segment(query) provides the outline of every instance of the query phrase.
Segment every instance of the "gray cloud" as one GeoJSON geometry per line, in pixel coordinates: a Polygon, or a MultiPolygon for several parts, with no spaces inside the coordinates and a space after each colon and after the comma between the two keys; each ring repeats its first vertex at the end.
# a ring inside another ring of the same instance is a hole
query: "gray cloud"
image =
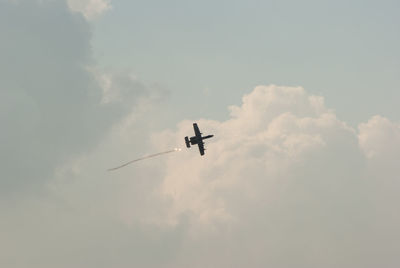
{"type": "Polygon", "coordinates": [[[26,1],[10,2],[0,2],[0,33],[2,42],[0,42],[0,78],[0,122],[2,129],[0,136],[1,145],[0,160],[2,164],[0,185],[1,193],[19,191],[24,188],[40,187],[54,171],[55,167],[73,155],[86,150],[96,144],[100,138],[113,122],[117,121],[129,111],[136,100],[147,94],[145,86],[125,74],[108,75],[114,90],[118,88],[120,96],[119,101],[101,103],[104,97],[102,85],[97,78],[100,72],[94,73],[87,68],[93,64],[90,43],[91,34],[89,25],[81,15],[71,13],[63,1],[26,1]]]}

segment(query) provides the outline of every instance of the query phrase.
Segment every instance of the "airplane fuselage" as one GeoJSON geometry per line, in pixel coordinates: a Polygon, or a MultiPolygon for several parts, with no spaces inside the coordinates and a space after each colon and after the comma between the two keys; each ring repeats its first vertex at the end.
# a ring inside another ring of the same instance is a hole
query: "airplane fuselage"
{"type": "Polygon", "coordinates": [[[196,136],[190,137],[190,141],[189,139],[191,145],[195,145],[199,144],[199,140],[201,142],[205,139],[207,139],[212,137],[215,135],[209,135],[205,136],[200,136],[200,138],[196,136]]]}

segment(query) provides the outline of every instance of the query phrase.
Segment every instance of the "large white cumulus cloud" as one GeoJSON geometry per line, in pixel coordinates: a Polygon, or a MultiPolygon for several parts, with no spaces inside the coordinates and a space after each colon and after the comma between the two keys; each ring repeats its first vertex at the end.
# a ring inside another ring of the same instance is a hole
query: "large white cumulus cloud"
{"type": "MultiPolygon", "coordinates": [[[[196,212],[200,215],[214,215],[224,211],[228,216],[232,214],[221,206],[225,203],[218,192],[226,193],[238,191],[234,196],[249,201],[246,196],[256,200],[267,200],[275,196],[277,183],[283,187],[291,183],[295,176],[297,181],[306,180],[311,176],[319,183],[333,179],[330,183],[335,184],[335,180],[341,180],[340,176],[347,176],[359,169],[361,156],[359,152],[357,138],[354,130],[341,121],[337,119],[334,113],[324,107],[323,98],[310,96],[301,88],[269,86],[261,86],[254,89],[252,93],[243,97],[243,104],[239,107],[231,107],[231,119],[224,122],[217,122],[204,120],[199,122],[201,126],[217,136],[211,145],[211,149],[205,159],[199,160],[196,154],[182,154],[181,158],[173,158],[167,168],[167,176],[163,186],[163,190],[176,196],[178,206],[182,205],[184,209],[190,208],[191,204],[184,199],[196,202],[206,210],[196,212]],[[215,199],[208,206],[203,199],[207,195],[215,199]],[[187,174],[187,179],[182,180],[180,175],[187,174]],[[200,199],[196,201],[195,195],[200,199]],[[204,190],[204,196],[200,193],[204,190]]],[[[170,133],[169,137],[162,136],[157,138],[158,142],[175,137],[179,139],[186,134],[191,132],[191,122],[182,122],[177,133],[170,133]]]]}
{"type": "MultiPolygon", "coordinates": [[[[243,105],[231,108],[231,119],[224,122],[199,120],[199,126],[217,136],[210,142],[206,157],[201,160],[196,152],[185,152],[168,160],[166,174],[159,193],[170,197],[171,203],[167,217],[169,225],[179,221],[186,214],[190,227],[188,231],[189,246],[184,248],[181,256],[182,266],[195,262],[200,266],[214,265],[218,267],[240,267],[250,264],[256,267],[272,266],[277,267],[335,267],[339,264],[348,267],[367,264],[358,256],[366,254],[362,238],[366,217],[372,216],[366,212],[370,205],[367,197],[366,180],[364,176],[365,159],[359,147],[356,131],[337,118],[334,113],[325,107],[322,98],[309,95],[301,88],[270,86],[260,86],[243,98],[243,105]]],[[[186,135],[192,132],[190,121],[180,123],[176,132],[163,133],[155,137],[156,143],[175,138],[177,143],[186,135]]]]}
{"type": "MultiPolygon", "coordinates": [[[[309,95],[301,88],[273,86],[258,86],[249,94],[244,96],[242,105],[230,107],[231,117],[228,121],[197,120],[203,131],[215,134],[215,138],[209,141],[207,154],[202,159],[194,149],[169,158],[165,168],[165,175],[158,191],[160,196],[168,197],[169,205],[165,213],[164,224],[171,225],[187,222],[187,232],[182,248],[172,267],[194,265],[198,267],[270,267],[396,267],[400,262],[396,252],[400,251],[399,230],[400,219],[398,210],[399,168],[398,168],[400,125],[380,116],[373,117],[366,123],[360,124],[358,132],[337,118],[332,110],[325,108],[323,98],[309,95]]],[[[191,121],[182,121],[176,131],[165,131],[154,136],[154,144],[161,144],[165,141],[174,140],[176,144],[181,143],[184,136],[192,133],[191,121]]]]}
{"type": "MultiPolygon", "coordinates": [[[[72,207],[89,226],[61,227],[69,233],[67,241],[79,233],[76,238],[85,250],[85,256],[78,261],[69,263],[79,267],[83,260],[90,266],[97,266],[99,257],[103,262],[118,267],[140,266],[145,267],[244,267],[339,267],[396,267],[398,262],[400,216],[397,211],[398,197],[398,168],[394,157],[397,153],[398,125],[382,117],[375,117],[355,130],[336,117],[333,111],[325,107],[323,98],[309,95],[302,87],[258,86],[243,98],[243,104],[231,108],[231,119],[222,122],[203,119],[197,120],[203,132],[215,134],[213,139],[207,140],[205,157],[200,157],[195,147],[163,158],[148,160],[107,175],[101,168],[120,159],[128,159],[138,145],[131,135],[142,139],[136,128],[145,125],[146,103],[114,128],[95,151],[85,155],[60,170],[57,182],[50,185],[53,193],[72,207]],[[87,241],[92,237],[108,246],[100,248],[87,241]],[[388,135],[394,141],[391,147],[388,143],[388,135]],[[90,210],[91,216],[81,216],[90,210]],[[88,228],[91,224],[97,225],[96,229],[88,228]]],[[[148,151],[156,152],[183,145],[183,137],[192,133],[192,121],[184,120],[175,129],[152,133],[152,143],[146,147],[148,151]]],[[[63,259],[68,247],[61,250],[63,259]]]]}

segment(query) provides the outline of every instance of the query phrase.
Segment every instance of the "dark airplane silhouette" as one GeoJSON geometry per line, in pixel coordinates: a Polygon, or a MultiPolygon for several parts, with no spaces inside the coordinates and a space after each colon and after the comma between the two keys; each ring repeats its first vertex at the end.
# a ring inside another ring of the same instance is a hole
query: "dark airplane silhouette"
{"type": "Polygon", "coordinates": [[[185,138],[185,142],[188,149],[189,147],[190,149],[191,145],[198,145],[199,149],[201,155],[204,155],[205,149],[203,140],[206,139],[213,137],[215,135],[212,135],[202,136],[200,131],[196,123],[193,123],[194,133],[195,131],[195,136],[194,136],[189,139],[187,135],[185,138]]]}

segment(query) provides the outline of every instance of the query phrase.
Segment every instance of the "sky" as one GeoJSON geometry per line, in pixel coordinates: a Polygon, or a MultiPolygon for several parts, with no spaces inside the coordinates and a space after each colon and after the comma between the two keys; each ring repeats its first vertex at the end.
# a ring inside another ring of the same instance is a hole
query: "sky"
{"type": "Polygon", "coordinates": [[[400,149],[399,86],[400,4],[396,1],[205,1],[200,3],[188,1],[64,0],[0,0],[0,266],[13,268],[46,267],[278,267],[399,267],[400,261],[399,165],[400,149]],[[206,142],[207,153],[202,158],[195,148],[186,149],[183,138],[193,133],[192,122],[197,122],[204,133],[216,135],[206,142]],[[142,156],[166,151],[182,147],[181,151],[142,161],[112,172],[108,169],[142,156]]]}
{"type": "Polygon", "coordinates": [[[284,0],[280,1],[204,1],[197,3],[190,1],[133,1],[122,0],[112,3],[113,9],[98,19],[94,26],[94,51],[101,65],[132,69],[140,78],[149,83],[159,83],[175,93],[171,99],[175,105],[180,106],[185,103],[188,110],[193,104],[192,97],[198,99],[196,109],[188,115],[194,118],[205,116],[227,119],[226,106],[238,103],[244,93],[261,84],[270,84],[302,86],[311,93],[324,96],[329,106],[334,108],[340,117],[355,126],[376,114],[383,114],[394,120],[399,120],[396,101],[399,97],[399,55],[400,38],[398,32],[400,6],[398,1],[317,1],[313,0],[297,1],[284,0]]]}

